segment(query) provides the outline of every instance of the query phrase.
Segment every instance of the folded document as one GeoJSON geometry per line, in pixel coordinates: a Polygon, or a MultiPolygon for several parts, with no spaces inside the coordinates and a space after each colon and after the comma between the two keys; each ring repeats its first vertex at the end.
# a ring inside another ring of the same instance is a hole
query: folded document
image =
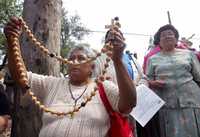
{"type": "Polygon", "coordinates": [[[144,127],[148,122],[159,110],[165,103],[164,101],[149,88],[143,84],[142,84],[138,86],[137,85],[136,91],[137,89],[137,104],[136,106],[131,113],[131,114],[142,127],[144,127]]]}

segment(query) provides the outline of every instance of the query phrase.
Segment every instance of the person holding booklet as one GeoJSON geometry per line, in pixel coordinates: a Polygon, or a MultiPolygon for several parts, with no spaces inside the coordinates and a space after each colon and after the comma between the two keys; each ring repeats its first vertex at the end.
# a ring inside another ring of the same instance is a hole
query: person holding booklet
{"type": "Polygon", "coordinates": [[[158,114],[159,124],[159,128],[157,128],[160,137],[199,137],[200,133],[200,86],[200,64],[197,58],[193,52],[188,50],[175,48],[178,42],[179,34],[177,30],[174,26],[168,24],[163,26],[158,30],[157,35],[157,40],[159,44],[161,51],[149,58],[147,64],[145,72],[147,76],[147,80],[150,88],[154,90],[166,103],[161,109],[158,114]]]}

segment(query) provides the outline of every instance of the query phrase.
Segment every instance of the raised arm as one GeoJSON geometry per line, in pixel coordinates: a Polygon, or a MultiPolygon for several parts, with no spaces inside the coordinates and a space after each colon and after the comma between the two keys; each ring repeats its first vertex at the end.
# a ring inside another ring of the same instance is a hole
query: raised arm
{"type": "MultiPolygon", "coordinates": [[[[115,68],[117,79],[118,86],[119,90],[119,97],[120,95],[118,106],[120,112],[125,113],[129,113],[132,109],[132,108],[136,106],[136,89],[134,84],[129,76],[127,71],[122,61],[122,57],[124,48],[125,48],[125,44],[123,42],[123,36],[119,33],[114,33],[110,35],[114,35],[115,39],[113,40],[112,38],[111,42],[113,46],[112,55],[112,57],[115,68]]],[[[108,39],[105,41],[109,41],[109,36],[108,39]]]]}
{"type": "Polygon", "coordinates": [[[8,60],[8,64],[9,70],[11,74],[13,79],[23,88],[28,88],[27,72],[22,58],[21,53],[19,42],[19,37],[21,33],[21,23],[19,19],[14,17],[12,17],[5,27],[4,30],[5,36],[6,34],[7,42],[7,48],[8,60]]]}

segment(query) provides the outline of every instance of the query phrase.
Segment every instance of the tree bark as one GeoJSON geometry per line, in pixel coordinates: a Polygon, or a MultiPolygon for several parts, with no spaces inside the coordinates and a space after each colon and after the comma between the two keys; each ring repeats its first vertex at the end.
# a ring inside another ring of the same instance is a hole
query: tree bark
{"type": "MultiPolygon", "coordinates": [[[[61,0],[25,0],[24,4],[23,17],[26,22],[33,32],[37,39],[41,41],[50,51],[55,53],[60,56],[60,42],[61,20],[61,0]]],[[[28,69],[34,72],[42,74],[46,74],[50,75],[59,76],[60,68],[59,62],[54,59],[49,59],[48,57],[44,57],[44,55],[37,49],[33,46],[32,45],[30,41],[30,40],[26,38],[28,37],[23,35],[22,46],[23,57],[26,65],[28,69]]]]}
{"type": "MultiPolygon", "coordinates": [[[[50,51],[60,56],[60,42],[61,20],[61,7],[62,3],[61,0],[25,0],[24,5],[23,13],[23,17],[27,24],[33,32],[37,39],[43,43],[50,51]]],[[[17,110],[14,108],[13,127],[13,131],[12,137],[38,137],[40,129],[42,125],[41,118],[41,114],[42,114],[36,105],[35,106],[29,98],[27,105],[20,105],[17,110]]],[[[59,62],[54,59],[47,57],[37,48],[31,43],[26,34],[22,34],[21,45],[22,55],[26,66],[28,71],[32,71],[32,72],[41,74],[59,76],[60,72],[60,66],[59,62]]],[[[28,97],[20,97],[21,101],[27,100],[28,97]]],[[[17,90],[17,94],[21,93],[19,89],[13,88],[13,89],[17,90]]]]}

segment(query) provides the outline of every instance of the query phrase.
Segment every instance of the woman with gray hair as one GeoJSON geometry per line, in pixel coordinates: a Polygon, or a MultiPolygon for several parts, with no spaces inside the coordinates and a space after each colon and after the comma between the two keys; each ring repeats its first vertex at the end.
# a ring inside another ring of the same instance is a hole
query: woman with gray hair
{"type": "MultiPolygon", "coordinates": [[[[98,90],[97,84],[95,84],[99,82],[94,81],[92,77],[95,69],[95,63],[89,62],[78,64],[79,65],[69,64],[68,69],[69,74],[68,78],[59,78],[51,76],[46,76],[35,74],[31,72],[27,72],[30,87],[34,94],[38,96],[42,101],[47,108],[46,110],[51,110],[65,113],[70,111],[71,118],[65,116],[57,117],[48,113],[43,113],[43,125],[39,135],[39,137],[106,137],[108,133],[110,126],[110,121],[109,116],[106,110],[100,97],[99,92],[93,92],[98,90]],[[75,110],[75,116],[73,116],[72,110],[75,110]]],[[[111,41],[114,46],[112,53],[112,58],[116,73],[117,81],[117,85],[110,81],[104,80],[106,81],[102,82],[104,89],[109,101],[114,110],[124,114],[130,113],[132,109],[136,104],[136,93],[135,86],[129,77],[127,72],[123,64],[121,59],[124,47],[123,42],[121,42],[121,36],[113,33],[114,40],[111,41]]],[[[5,34],[7,38],[8,44],[8,55],[9,63],[13,65],[10,69],[12,76],[16,75],[15,69],[17,69],[16,64],[13,63],[12,58],[14,53],[12,49],[14,45],[10,42],[13,34],[19,35],[21,26],[18,18],[12,18],[5,28],[5,34]]],[[[76,63],[84,62],[96,54],[88,47],[79,46],[75,47],[70,51],[68,60],[71,62],[76,63]]],[[[19,79],[13,77],[17,81],[20,85],[19,79]]],[[[25,67],[23,64],[23,70],[25,67]]]]}

